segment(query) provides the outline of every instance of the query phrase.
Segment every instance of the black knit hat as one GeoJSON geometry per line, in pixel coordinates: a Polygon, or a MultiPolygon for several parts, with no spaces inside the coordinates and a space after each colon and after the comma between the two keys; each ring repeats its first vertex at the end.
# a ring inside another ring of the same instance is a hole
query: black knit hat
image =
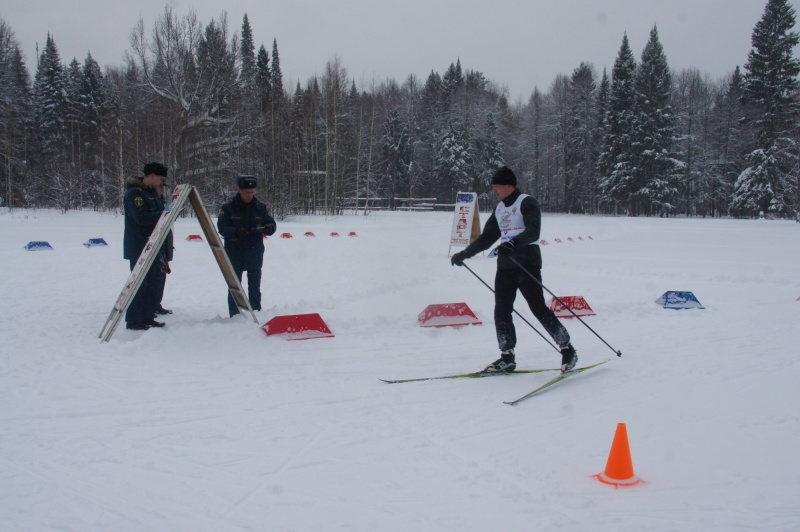
{"type": "Polygon", "coordinates": [[[513,171],[509,168],[505,166],[501,166],[494,174],[491,179],[491,185],[506,185],[517,186],[517,180],[515,175],[513,171]]]}
{"type": "Polygon", "coordinates": [[[160,162],[156,161],[148,163],[144,165],[143,170],[144,177],[148,175],[153,174],[166,178],[168,173],[168,168],[160,162]]]}
{"type": "Polygon", "coordinates": [[[245,175],[239,175],[237,178],[237,185],[239,189],[252,189],[257,188],[258,184],[258,180],[255,176],[245,175]]]}

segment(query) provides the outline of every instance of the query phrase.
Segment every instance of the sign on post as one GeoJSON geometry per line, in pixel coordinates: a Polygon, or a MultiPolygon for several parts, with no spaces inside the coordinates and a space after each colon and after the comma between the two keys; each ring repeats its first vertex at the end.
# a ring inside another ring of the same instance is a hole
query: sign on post
{"type": "Polygon", "coordinates": [[[454,245],[466,247],[479,236],[481,231],[478,207],[477,194],[473,192],[458,192],[455,204],[453,224],[451,234],[448,256],[450,255],[450,250],[454,245]]]}

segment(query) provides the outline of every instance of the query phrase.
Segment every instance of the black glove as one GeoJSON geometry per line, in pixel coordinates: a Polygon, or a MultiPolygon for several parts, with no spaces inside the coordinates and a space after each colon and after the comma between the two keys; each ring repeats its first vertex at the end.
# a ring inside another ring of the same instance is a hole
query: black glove
{"type": "Polygon", "coordinates": [[[508,241],[501,243],[497,248],[498,253],[505,255],[510,255],[514,253],[516,246],[516,242],[513,240],[508,240],[508,241]]]}
{"type": "Polygon", "coordinates": [[[451,257],[451,265],[458,266],[464,266],[464,260],[470,257],[464,252],[466,251],[462,251],[455,254],[451,257]]]}
{"type": "Polygon", "coordinates": [[[276,225],[271,223],[265,225],[262,229],[263,234],[267,236],[273,235],[276,231],[276,225]]]}
{"type": "Polygon", "coordinates": [[[243,238],[249,235],[250,231],[247,229],[243,227],[238,227],[235,234],[237,238],[243,238]]]}

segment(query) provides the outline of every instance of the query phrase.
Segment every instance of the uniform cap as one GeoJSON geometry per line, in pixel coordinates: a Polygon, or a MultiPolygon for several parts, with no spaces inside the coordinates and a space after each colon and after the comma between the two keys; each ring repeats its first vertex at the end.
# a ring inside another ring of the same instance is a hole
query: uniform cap
{"type": "Polygon", "coordinates": [[[239,189],[250,189],[257,188],[258,184],[258,180],[255,176],[245,175],[239,175],[237,178],[237,185],[239,189]]]}
{"type": "Polygon", "coordinates": [[[146,163],[143,168],[143,173],[145,176],[153,174],[166,178],[168,173],[168,168],[160,162],[156,161],[146,163]]]}

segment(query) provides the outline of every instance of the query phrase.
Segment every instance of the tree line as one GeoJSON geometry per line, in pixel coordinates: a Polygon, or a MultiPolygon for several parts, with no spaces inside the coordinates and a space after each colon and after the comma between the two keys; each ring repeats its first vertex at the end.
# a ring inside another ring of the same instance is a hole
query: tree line
{"type": "Polygon", "coordinates": [[[503,164],[515,169],[523,190],[536,196],[544,209],[552,212],[709,216],[798,216],[800,201],[798,182],[798,61],[793,54],[798,41],[794,10],[786,0],[769,0],[752,33],[752,48],[744,64],[722,79],[713,79],[694,68],[672,71],[654,25],[638,60],[624,34],[611,74],[582,62],[568,75],[558,75],[545,93],[535,88],[527,102],[509,103],[507,89],[477,71],[463,68],[458,58],[441,74],[433,70],[424,81],[411,74],[402,83],[391,79],[359,88],[336,56],[328,62],[323,72],[292,88],[284,87],[277,42],[257,48],[246,13],[238,33],[230,31],[226,13],[204,25],[193,12],[181,18],[168,6],[148,30],[141,18],[135,26],[123,66],[101,68],[91,55],[65,65],[50,34],[31,78],[12,28],[0,17],[0,205],[10,208],[120,209],[125,179],[149,160],[160,160],[170,167],[169,183],[192,183],[210,206],[225,202],[234,192],[236,174],[251,174],[261,178],[260,196],[267,200],[279,218],[296,213],[338,214],[356,207],[365,212],[390,204],[393,198],[435,198],[438,203],[450,203],[459,189],[485,193],[489,176],[503,164]]]}

